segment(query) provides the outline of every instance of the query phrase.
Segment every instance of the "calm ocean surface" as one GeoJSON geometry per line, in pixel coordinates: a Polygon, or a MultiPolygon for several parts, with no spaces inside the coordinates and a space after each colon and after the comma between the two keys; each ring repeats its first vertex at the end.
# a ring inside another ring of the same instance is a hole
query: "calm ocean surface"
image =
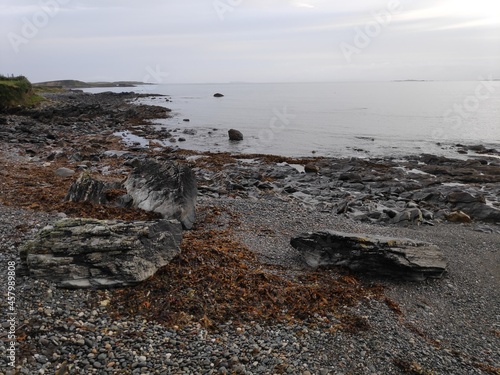
{"type": "MultiPolygon", "coordinates": [[[[483,144],[489,147],[500,148],[500,82],[387,82],[321,83],[279,83],[259,84],[243,83],[221,84],[176,84],[136,87],[134,91],[169,95],[172,101],[167,103],[164,98],[144,99],[145,103],[167,106],[173,110],[173,118],[159,121],[158,125],[171,129],[179,129],[175,135],[186,138],[186,142],[177,142],[178,147],[201,150],[273,154],[291,156],[354,156],[363,157],[386,156],[402,156],[410,154],[430,153],[458,157],[454,144],[483,144]],[[238,129],[245,135],[244,141],[237,143],[227,141],[227,131],[231,128],[238,129]],[[184,129],[196,129],[197,135],[181,134],[184,129]],[[225,94],[221,99],[212,97],[215,92],[225,94]]],[[[110,91],[91,89],[87,92],[110,91]]],[[[132,90],[120,88],[113,91],[132,90]]]]}

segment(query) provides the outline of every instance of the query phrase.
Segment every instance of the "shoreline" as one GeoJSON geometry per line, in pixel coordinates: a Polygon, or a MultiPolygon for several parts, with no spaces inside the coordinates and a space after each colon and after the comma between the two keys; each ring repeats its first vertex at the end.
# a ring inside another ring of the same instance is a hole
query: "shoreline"
{"type": "MultiPolygon", "coordinates": [[[[140,102],[151,105],[168,105],[172,110],[173,118],[154,122],[159,126],[173,131],[174,138],[186,140],[176,144],[185,149],[220,152],[277,154],[282,156],[301,157],[317,156],[332,157],[401,157],[425,153],[454,158],[465,159],[464,150],[458,145],[471,146],[482,144],[487,148],[498,148],[498,142],[494,143],[495,137],[488,137],[481,131],[472,134],[463,127],[451,126],[451,119],[443,117],[441,123],[436,109],[431,105],[434,115],[429,119],[414,111],[412,116],[399,118],[392,110],[384,111],[387,129],[377,122],[381,119],[365,106],[369,104],[361,105],[361,101],[366,102],[366,98],[360,98],[360,110],[368,112],[361,117],[347,108],[338,112],[332,108],[332,119],[324,114],[325,93],[315,100],[322,109],[316,115],[314,107],[296,100],[297,93],[278,97],[274,100],[253,100],[252,95],[246,100],[247,91],[242,88],[224,88],[213,85],[206,87],[202,85],[191,88],[180,85],[165,85],[151,91],[170,95],[171,101],[167,104],[160,98],[145,98],[140,102]],[[236,126],[245,133],[245,141],[237,143],[227,143],[226,131],[236,126]],[[213,100],[212,93],[220,90],[225,91],[226,98],[213,100]],[[241,112],[232,111],[233,106],[241,107],[241,112]],[[345,125],[353,123],[354,129],[348,129],[345,125]],[[437,132],[443,128],[444,134],[437,132]],[[429,129],[429,123],[435,124],[429,129]],[[399,127],[398,123],[407,125],[399,127]]],[[[311,90],[311,95],[318,95],[322,90],[311,90]]],[[[265,94],[266,90],[256,89],[260,96],[265,94]]],[[[358,110],[355,99],[350,105],[358,110]]],[[[140,92],[148,92],[147,86],[140,92]]],[[[413,103],[417,107],[424,104],[413,103]]]]}
{"type": "MultiPolygon", "coordinates": [[[[257,264],[269,274],[291,279],[311,272],[289,246],[290,235],[325,228],[411,238],[437,243],[449,260],[449,272],[443,279],[417,283],[377,280],[353,274],[353,284],[368,289],[375,283],[383,285],[383,298],[365,296],[344,310],[285,323],[251,320],[212,321],[216,330],[207,329],[200,320],[187,320],[187,324],[161,324],[119,309],[119,291],[78,290],[72,291],[57,289],[48,282],[19,276],[18,336],[23,338],[19,347],[20,367],[36,373],[40,368],[52,372],[66,365],[70,373],[190,373],[405,374],[499,374],[500,362],[500,323],[495,313],[498,304],[500,229],[497,213],[500,203],[500,165],[495,158],[484,157],[467,162],[426,155],[408,157],[405,161],[385,159],[290,158],[268,155],[241,155],[141,147],[121,143],[115,132],[141,130],[147,137],[168,136],[147,127],[148,120],[169,115],[164,109],[126,104],[135,94],[112,95],[98,102],[95,96],[71,93],[53,97],[67,97],[64,103],[0,117],[0,144],[1,176],[0,233],[2,262],[18,260],[17,247],[44,225],[64,216],[77,216],[136,220],[147,217],[143,212],[61,203],[70,185],[84,169],[109,181],[122,180],[128,173],[130,160],[147,156],[189,164],[195,173],[199,187],[199,226],[189,235],[198,236],[211,230],[226,231],[232,243],[257,256],[257,264]],[[348,331],[338,316],[360,317],[369,324],[368,330],[348,331]],[[472,223],[450,223],[446,217],[455,211],[468,212],[472,223]],[[55,175],[59,167],[74,171],[68,177],[55,175]],[[299,173],[297,165],[307,166],[310,173],[299,173]]],[[[331,275],[342,277],[337,269],[331,275]]]]}

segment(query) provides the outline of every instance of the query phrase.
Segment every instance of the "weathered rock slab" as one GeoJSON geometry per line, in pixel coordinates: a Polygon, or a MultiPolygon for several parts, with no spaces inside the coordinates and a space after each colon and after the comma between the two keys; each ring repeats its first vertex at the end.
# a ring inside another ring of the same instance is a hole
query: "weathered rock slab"
{"type": "Polygon", "coordinates": [[[133,206],[147,211],[160,213],[166,219],[174,219],[179,220],[186,229],[191,229],[196,219],[196,212],[195,208],[198,191],[196,178],[190,168],[186,165],[179,164],[174,162],[167,162],[161,163],[151,159],[147,159],[138,163],[125,182],[124,186],[133,200],[133,206]]]}
{"type": "Polygon", "coordinates": [[[66,201],[77,202],[87,202],[95,204],[105,205],[114,203],[115,205],[122,206],[126,205],[125,191],[118,195],[124,195],[117,200],[116,193],[120,193],[120,190],[124,189],[121,182],[108,182],[95,179],[86,173],[82,173],[76,181],[71,186],[65,198],[66,201]]]}
{"type": "Polygon", "coordinates": [[[134,285],[150,277],[161,267],[169,263],[180,251],[179,246],[182,239],[182,227],[178,221],[163,220],[147,222],[104,221],[91,219],[64,219],[42,229],[35,238],[22,246],[20,255],[22,264],[30,276],[55,282],[58,286],[70,288],[115,287],[134,285]]]}
{"type": "Polygon", "coordinates": [[[329,265],[344,266],[352,270],[372,275],[397,278],[407,280],[420,281],[429,278],[439,278],[444,274],[447,264],[443,254],[437,246],[431,244],[403,238],[390,238],[325,230],[316,232],[303,233],[291,239],[291,245],[300,251],[306,263],[314,267],[321,265],[329,265]]]}

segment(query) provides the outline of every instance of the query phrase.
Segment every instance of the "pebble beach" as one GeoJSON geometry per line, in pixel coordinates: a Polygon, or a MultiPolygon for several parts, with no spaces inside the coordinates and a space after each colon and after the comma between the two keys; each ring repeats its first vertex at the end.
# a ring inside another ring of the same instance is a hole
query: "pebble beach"
{"type": "MultiPolygon", "coordinates": [[[[110,180],[122,180],[129,172],[130,159],[147,157],[189,163],[198,178],[197,223],[184,242],[214,230],[224,234],[253,257],[249,269],[260,268],[263,273],[297,283],[312,272],[329,273],[360,291],[355,300],[300,317],[281,319],[251,319],[235,314],[224,320],[208,315],[210,325],[194,317],[168,323],[122,307],[119,290],[92,289],[72,290],[57,288],[53,283],[17,273],[15,286],[16,348],[14,367],[10,365],[8,331],[10,323],[2,319],[0,335],[0,374],[368,374],[500,374],[500,221],[497,217],[500,201],[500,167],[498,151],[458,145],[460,160],[423,156],[397,160],[386,159],[368,160],[317,158],[294,159],[259,155],[189,152],[154,140],[174,138],[175,130],[167,131],[148,126],[149,120],[170,115],[164,108],[132,104],[136,94],[89,94],[71,92],[48,95],[41,108],[0,114],[0,264],[0,292],[7,297],[8,262],[20,263],[18,249],[44,226],[65,217],[136,220],[147,218],[147,213],[64,203],[64,195],[83,169],[110,180]],[[369,277],[335,268],[311,269],[290,245],[290,238],[300,233],[324,229],[411,239],[437,244],[449,263],[444,278],[413,282],[369,277]],[[150,140],[148,147],[123,141],[116,133],[128,131],[150,140]],[[463,211],[470,220],[450,220],[452,212],[463,211]],[[356,330],[345,323],[345,316],[356,317],[356,330]],[[62,167],[74,173],[58,175],[62,167]],[[297,167],[307,167],[313,173],[305,173],[297,167]]],[[[1,310],[6,317],[10,305],[2,297],[1,310]]],[[[171,281],[183,287],[179,278],[171,281]]]]}

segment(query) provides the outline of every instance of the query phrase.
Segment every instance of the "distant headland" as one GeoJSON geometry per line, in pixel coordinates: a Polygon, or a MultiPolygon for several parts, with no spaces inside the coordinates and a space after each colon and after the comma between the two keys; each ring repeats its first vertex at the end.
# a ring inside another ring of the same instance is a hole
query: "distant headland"
{"type": "Polygon", "coordinates": [[[36,87],[54,87],[70,89],[94,88],[119,87],[135,87],[141,85],[153,85],[152,83],[148,83],[135,81],[128,81],[106,82],[87,82],[76,80],[57,80],[55,81],[50,81],[34,83],[33,86],[36,87]]]}

